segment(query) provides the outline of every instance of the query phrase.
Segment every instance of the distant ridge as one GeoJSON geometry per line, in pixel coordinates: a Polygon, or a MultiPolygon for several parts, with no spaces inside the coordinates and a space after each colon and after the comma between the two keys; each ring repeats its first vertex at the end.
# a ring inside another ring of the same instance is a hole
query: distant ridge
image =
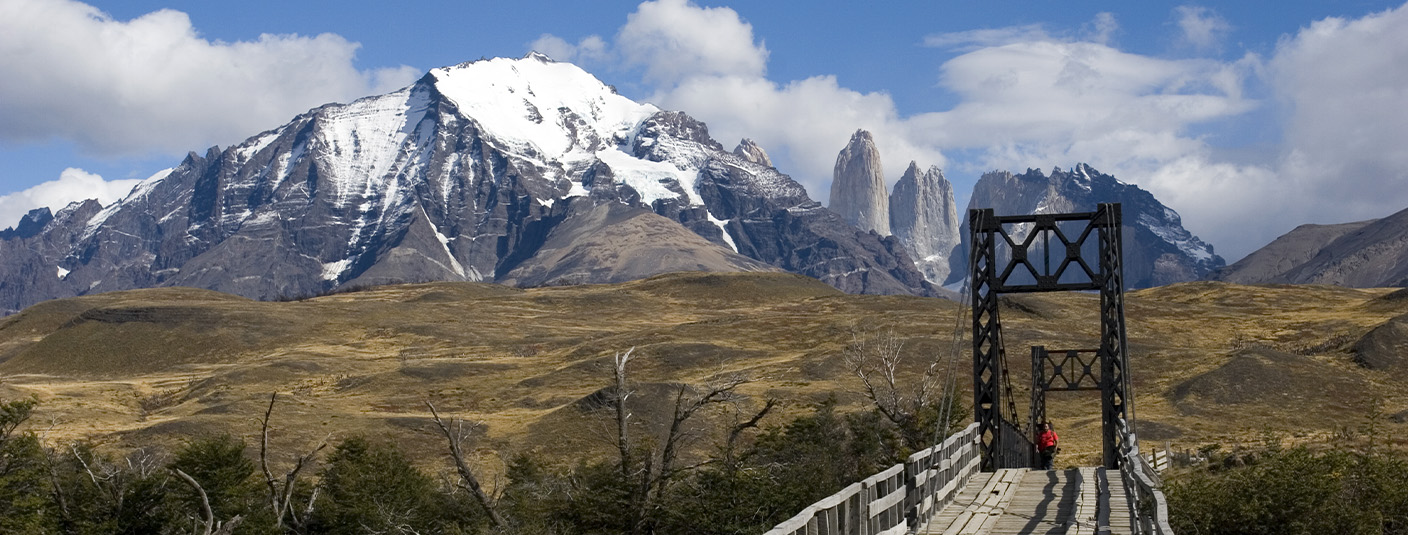
{"type": "Polygon", "coordinates": [[[1331,225],[1302,225],[1223,270],[1211,274],[1208,279],[1251,284],[1283,283],[1296,284],[1330,284],[1351,287],[1408,287],[1408,209],[1380,219],[1331,225]]]}

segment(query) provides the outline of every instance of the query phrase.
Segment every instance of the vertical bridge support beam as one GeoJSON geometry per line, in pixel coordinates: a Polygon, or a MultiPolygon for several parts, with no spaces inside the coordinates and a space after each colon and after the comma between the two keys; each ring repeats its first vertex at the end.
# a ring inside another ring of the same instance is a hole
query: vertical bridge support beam
{"type": "Polygon", "coordinates": [[[1120,421],[1127,421],[1133,426],[1133,403],[1131,383],[1128,373],[1128,358],[1123,291],[1121,206],[1117,204],[1100,204],[1091,225],[1099,225],[1099,248],[1100,262],[1098,278],[1100,283],[1101,309],[1101,367],[1103,463],[1106,468],[1118,470],[1124,447],[1124,436],[1119,430],[1120,421]]]}
{"type": "Polygon", "coordinates": [[[1004,420],[1001,410],[1002,387],[1000,383],[1005,365],[1005,351],[1002,345],[1001,327],[999,320],[998,293],[993,287],[997,280],[995,239],[1002,229],[991,209],[969,211],[972,250],[970,255],[973,341],[974,358],[973,377],[974,408],[982,450],[982,470],[989,471],[1004,467],[1015,461],[1001,458],[1004,451],[1001,427],[1004,420]]]}

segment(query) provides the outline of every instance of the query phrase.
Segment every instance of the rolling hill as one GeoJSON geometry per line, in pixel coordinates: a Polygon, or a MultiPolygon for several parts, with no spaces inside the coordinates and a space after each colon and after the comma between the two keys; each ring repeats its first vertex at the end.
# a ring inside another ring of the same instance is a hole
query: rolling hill
{"type": "MultiPolygon", "coordinates": [[[[253,438],[271,391],[282,393],[273,418],[275,448],[296,448],[327,435],[361,433],[393,439],[433,460],[442,444],[429,430],[428,399],[445,413],[481,422],[478,462],[492,473],[513,452],[532,452],[562,458],[607,451],[606,419],[589,400],[609,383],[612,354],[634,347],[638,411],[646,421],[668,404],[676,383],[701,383],[721,373],[746,373],[741,405],[757,407],[766,397],[782,400],[782,410],[763,424],[776,425],[832,395],[848,408],[864,407],[857,383],[839,357],[854,335],[893,330],[914,358],[906,374],[917,374],[930,360],[951,358],[956,324],[965,330],[955,368],[966,375],[971,350],[962,306],[948,300],[907,296],[848,295],[811,278],[785,273],[676,273],[626,283],[517,289],[488,283],[448,282],[387,286],[296,301],[270,302],[187,288],[132,290],[44,302],[0,321],[0,397],[38,396],[42,404],[35,424],[51,442],[90,438],[118,448],[179,441],[198,433],[227,432],[253,438]]],[[[1250,441],[1267,430],[1308,441],[1362,422],[1374,403],[1390,415],[1408,410],[1408,367],[1362,356],[1402,346],[1408,307],[1401,290],[1195,282],[1131,292],[1126,302],[1139,434],[1144,440],[1193,448],[1207,442],[1250,441]]],[[[1096,343],[1098,295],[1073,293],[1004,297],[1002,310],[1014,385],[1023,401],[1028,383],[1027,345],[1080,349],[1096,343]]],[[[1099,454],[1099,407],[1095,397],[1053,394],[1048,402],[1071,459],[1099,454]]],[[[969,378],[958,379],[967,404],[969,378]]],[[[696,446],[707,447],[712,437],[705,433],[696,446]]]]}

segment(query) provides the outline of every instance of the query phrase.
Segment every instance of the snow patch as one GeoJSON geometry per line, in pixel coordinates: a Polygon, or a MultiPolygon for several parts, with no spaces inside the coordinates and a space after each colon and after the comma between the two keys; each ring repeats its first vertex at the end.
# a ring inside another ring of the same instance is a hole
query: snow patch
{"type": "Polygon", "coordinates": [[[696,173],[691,171],[685,171],[670,163],[638,159],[614,147],[596,153],[597,158],[610,167],[613,174],[618,181],[630,186],[641,195],[641,202],[647,206],[659,199],[676,199],[680,195],[666,186],[672,179],[683,189],[691,205],[703,205],[703,200],[695,190],[694,180],[696,173]]]}
{"type": "Polygon", "coordinates": [[[478,276],[478,271],[475,272],[475,277],[471,278],[462,265],[456,258],[449,246],[451,240],[441,233],[436,225],[431,220],[422,207],[422,214],[434,233],[437,239],[442,245],[443,250],[451,263],[451,267],[456,274],[463,278],[467,278],[477,282],[481,280],[478,276]]]}
{"type": "Polygon", "coordinates": [[[1175,246],[1183,253],[1196,261],[1211,260],[1212,254],[1205,243],[1177,224],[1180,219],[1177,213],[1165,207],[1165,214],[1169,222],[1156,220],[1151,214],[1141,214],[1137,222],[1147,228],[1161,239],[1175,246]]]}
{"type": "Polygon", "coordinates": [[[277,160],[275,174],[276,179],[270,188],[275,190],[287,179],[292,169],[302,158],[306,152],[306,142],[296,144],[291,151],[281,154],[277,160]]]}
{"type": "Polygon", "coordinates": [[[726,225],[732,220],[721,220],[714,217],[712,213],[706,213],[709,221],[719,227],[722,233],[722,237],[732,250],[737,253],[739,250],[734,240],[727,230],[726,225]]]}
{"type": "Polygon", "coordinates": [[[328,281],[337,281],[341,276],[351,265],[351,259],[344,259],[339,261],[322,263],[322,279],[328,281]]]}
{"type": "Polygon", "coordinates": [[[70,270],[64,268],[61,266],[57,266],[57,278],[61,279],[65,279],[70,272],[70,270]]]}
{"type": "Polygon", "coordinates": [[[252,218],[246,217],[243,225],[255,226],[275,223],[280,220],[280,214],[274,210],[267,210],[252,218]]]}
{"type": "Polygon", "coordinates": [[[331,156],[320,160],[326,163],[326,176],[334,189],[334,204],[342,207],[355,196],[365,197],[386,190],[387,178],[394,178],[396,164],[405,163],[407,154],[406,142],[429,110],[429,96],[426,91],[408,88],[388,94],[360,99],[344,106],[324,108],[316,136],[319,150],[331,156]]]}
{"type": "Polygon", "coordinates": [[[248,140],[234,149],[238,161],[245,162],[272,143],[278,138],[283,129],[279,129],[268,131],[248,140]]]}
{"type": "Polygon", "coordinates": [[[565,196],[566,198],[575,197],[582,197],[590,195],[590,191],[584,187],[580,181],[571,181],[571,187],[565,196]]]}

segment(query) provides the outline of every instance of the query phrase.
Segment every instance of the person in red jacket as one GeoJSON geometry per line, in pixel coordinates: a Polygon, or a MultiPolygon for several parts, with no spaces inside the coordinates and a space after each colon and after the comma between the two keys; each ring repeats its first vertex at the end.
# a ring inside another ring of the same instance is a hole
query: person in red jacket
{"type": "Polygon", "coordinates": [[[1058,445],[1059,437],[1053,430],[1049,421],[1042,424],[1041,430],[1038,434],[1036,443],[1041,461],[1041,466],[1043,470],[1052,470],[1054,467],[1054,457],[1059,451],[1058,445]]]}

